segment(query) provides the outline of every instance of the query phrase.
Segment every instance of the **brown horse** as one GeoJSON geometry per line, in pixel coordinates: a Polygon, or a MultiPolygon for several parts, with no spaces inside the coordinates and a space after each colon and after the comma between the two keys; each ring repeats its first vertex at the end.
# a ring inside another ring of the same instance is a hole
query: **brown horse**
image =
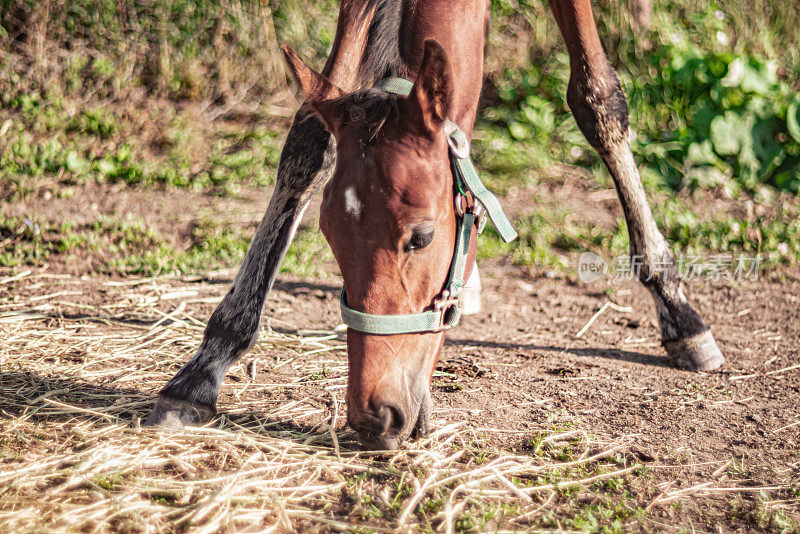
{"type": "MultiPolygon", "coordinates": [[[[324,192],[320,224],[341,269],[348,303],[342,307],[369,317],[408,316],[439,308],[457,241],[457,222],[446,126],[448,118],[469,136],[477,110],[489,13],[487,0],[343,0],[333,50],[321,75],[309,69],[290,49],[286,57],[307,98],[289,133],[278,170],[278,183],[269,207],[231,289],[212,316],[198,352],[163,389],[147,424],[173,427],[204,422],[214,415],[218,390],[226,369],[255,342],[262,305],[290,239],[313,192],[333,174],[324,192]],[[365,88],[387,77],[401,76],[414,82],[408,97],[365,88]]],[[[685,298],[669,247],[655,225],[629,146],[627,105],[617,77],[602,49],[588,0],[550,0],[572,62],[567,100],[584,135],[604,160],[614,180],[628,224],[632,257],[637,257],[638,275],[655,300],[664,347],[675,364],[694,371],[719,368],[724,360],[707,326],[685,298]]],[[[375,333],[349,328],[348,333],[348,420],[367,446],[391,449],[416,430],[424,432],[429,405],[429,381],[444,342],[442,329],[410,333],[375,333]]],[[[470,228],[466,264],[468,270],[474,258],[475,234],[470,228]]]]}

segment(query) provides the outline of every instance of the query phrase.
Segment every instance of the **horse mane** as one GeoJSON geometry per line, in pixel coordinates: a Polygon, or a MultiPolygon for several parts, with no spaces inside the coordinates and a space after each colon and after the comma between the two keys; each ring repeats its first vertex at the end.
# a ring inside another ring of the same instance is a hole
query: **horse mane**
{"type": "Polygon", "coordinates": [[[363,88],[341,97],[345,113],[345,122],[349,125],[357,127],[360,131],[359,139],[362,146],[366,147],[374,142],[386,124],[398,120],[400,115],[398,105],[399,97],[370,87],[380,80],[391,77],[407,77],[407,68],[401,56],[401,35],[406,18],[410,15],[414,0],[366,0],[365,10],[373,10],[373,16],[368,29],[365,51],[358,72],[358,85],[363,88]]]}
{"type": "Polygon", "coordinates": [[[401,57],[400,46],[400,36],[405,8],[406,0],[368,0],[366,9],[374,9],[374,14],[368,30],[365,53],[359,68],[359,79],[361,87],[371,85],[384,78],[404,75],[406,70],[401,57]]]}

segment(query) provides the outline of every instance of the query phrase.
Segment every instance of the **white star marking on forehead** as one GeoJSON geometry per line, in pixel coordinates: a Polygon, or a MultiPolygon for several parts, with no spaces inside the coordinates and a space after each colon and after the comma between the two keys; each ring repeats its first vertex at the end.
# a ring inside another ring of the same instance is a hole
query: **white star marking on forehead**
{"type": "Polygon", "coordinates": [[[344,192],[345,210],[346,212],[352,214],[357,220],[359,217],[362,209],[362,205],[359,199],[353,186],[348,186],[344,192]]]}

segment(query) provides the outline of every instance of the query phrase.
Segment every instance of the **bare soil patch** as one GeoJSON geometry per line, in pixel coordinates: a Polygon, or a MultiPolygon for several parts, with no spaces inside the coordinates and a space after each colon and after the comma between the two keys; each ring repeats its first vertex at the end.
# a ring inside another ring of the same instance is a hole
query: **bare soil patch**
{"type": "MultiPolygon", "coordinates": [[[[538,273],[491,259],[481,265],[484,288],[483,311],[451,331],[434,380],[434,436],[388,458],[359,452],[345,423],[346,355],[339,331],[338,279],[280,278],[268,300],[262,342],[231,369],[220,400],[221,417],[209,429],[168,436],[138,429],[160,387],[195,350],[205,321],[226,290],[234,270],[199,276],[169,274],[149,279],[99,277],[55,261],[48,267],[0,272],[0,426],[0,530],[35,529],[54,524],[68,530],[95,528],[114,531],[235,530],[260,528],[481,530],[584,529],[739,531],[796,531],[800,517],[800,271],[785,266],[756,281],[693,281],[689,295],[712,328],[728,361],[720,372],[699,375],[671,368],[659,344],[650,297],[639,284],[602,281],[585,286],[568,275],[538,273]],[[608,300],[633,310],[628,314],[606,309],[580,337],[576,335],[608,300]]],[[[118,189],[100,195],[89,187],[67,205],[53,204],[49,217],[82,215],[69,207],[94,202],[96,210],[139,210],[164,232],[178,239],[200,205],[238,220],[256,221],[267,196],[223,200],[183,193],[160,197],[118,189]]],[[[511,209],[527,206],[522,198],[514,198],[511,209]]]]}

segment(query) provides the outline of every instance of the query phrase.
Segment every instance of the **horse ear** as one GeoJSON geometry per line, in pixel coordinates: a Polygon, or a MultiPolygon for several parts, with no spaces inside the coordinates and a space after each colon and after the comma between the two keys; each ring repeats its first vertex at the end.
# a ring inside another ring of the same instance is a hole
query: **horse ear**
{"type": "Polygon", "coordinates": [[[284,45],[282,49],[288,65],[306,97],[306,102],[311,106],[330,132],[335,136],[343,123],[344,107],[340,97],[346,96],[344,91],[334,84],[323,75],[310,68],[288,45],[284,45]]]}
{"type": "Polygon", "coordinates": [[[417,78],[408,99],[410,118],[421,131],[428,136],[432,136],[441,129],[444,121],[448,115],[453,97],[451,68],[444,49],[435,40],[426,40],[424,48],[424,54],[417,78]]]}
{"type": "Polygon", "coordinates": [[[287,62],[294,76],[304,93],[308,102],[313,102],[338,98],[344,96],[344,92],[330,81],[323,75],[315,71],[305,64],[292,48],[285,44],[282,49],[287,62]]]}

